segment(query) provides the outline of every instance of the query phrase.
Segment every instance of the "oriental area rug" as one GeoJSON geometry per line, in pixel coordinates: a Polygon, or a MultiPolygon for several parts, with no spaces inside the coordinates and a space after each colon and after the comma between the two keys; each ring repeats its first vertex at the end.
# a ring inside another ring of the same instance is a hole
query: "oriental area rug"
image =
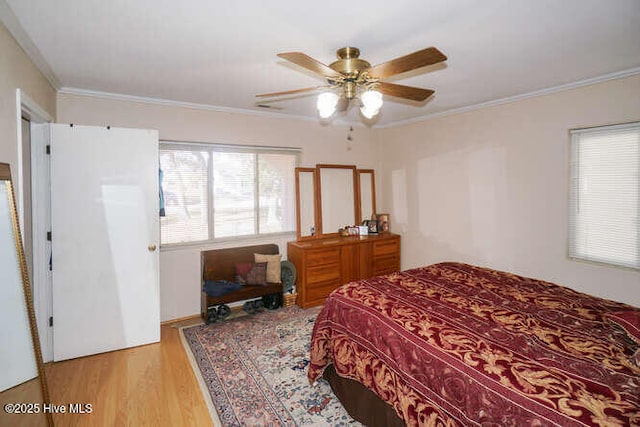
{"type": "MultiPolygon", "coordinates": [[[[302,309],[296,306],[292,306],[272,311],[267,311],[207,325],[200,325],[182,328],[183,342],[200,383],[207,401],[209,396],[222,426],[329,426],[360,425],[349,416],[333,393],[328,383],[323,378],[310,386],[306,375],[311,332],[320,308],[302,309]]],[[[213,413],[214,425],[218,423],[213,413]]]]}

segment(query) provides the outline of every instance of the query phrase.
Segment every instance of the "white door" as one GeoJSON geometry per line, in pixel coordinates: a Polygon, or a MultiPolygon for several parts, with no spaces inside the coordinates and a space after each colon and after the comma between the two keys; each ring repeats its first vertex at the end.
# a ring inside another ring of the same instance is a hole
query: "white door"
{"type": "Polygon", "coordinates": [[[159,235],[158,198],[158,131],[56,124],[51,126],[51,216],[52,222],[53,336],[54,360],[58,361],[160,341],[158,257],[159,235]]]}

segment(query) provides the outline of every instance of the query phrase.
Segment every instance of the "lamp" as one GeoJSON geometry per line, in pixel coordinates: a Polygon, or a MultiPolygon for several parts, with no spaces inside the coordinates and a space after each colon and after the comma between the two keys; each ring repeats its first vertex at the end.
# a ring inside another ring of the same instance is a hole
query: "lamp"
{"type": "Polygon", "coordinates": [[[372,90],[367,90],[360,95],[360,99],[362,103],[362,105],[360,109],[362,114],[368,119],[372,118],[378,114],[383,104],[382,93],[372,90]]]}
{"type": "Polygon", "coordinates": [[[332,92],[322,92],[318,97],[317,103],[317,107],[319,114],[321,118],[325,119],[331,116],[335,112],[339,98],[339,96],[332,92]]]}

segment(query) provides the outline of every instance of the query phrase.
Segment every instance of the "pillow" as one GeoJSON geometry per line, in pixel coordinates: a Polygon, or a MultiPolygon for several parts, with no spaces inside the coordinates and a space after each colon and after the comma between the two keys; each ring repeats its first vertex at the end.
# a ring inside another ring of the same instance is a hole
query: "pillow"
{"type": "Polygon", "coordinates": [[[261,262],[267,262],[267,267],[266,278],[267,282],[272,283],[281,283],[281,254],[272,255],[254,254],[254,259],[256,263],[261,262]]]}
{"type": "Polygon", "coordinates": [[[254,264],[251,269],[247,274],[247,278],[246,281],[248,285],[266,285],[267,283],[266,277],[267,267],[267,262],[259,262],[254,264]]]}
{"type": "Polygon", "coordinates": [[[640,345],[640,311],[621,311],[617,312],[614,312],[607,315],[610,320],[625,331],[628,338],[632,340],[635,344],[640,345]]]}
{"type": "Polygon", "coordinates": [[[236,263],[235,265],[236,277],[236,281],[242,285],[247,283],[247,276],[249,272],[252,268],[253,267],[253,263],[236,263]]]}

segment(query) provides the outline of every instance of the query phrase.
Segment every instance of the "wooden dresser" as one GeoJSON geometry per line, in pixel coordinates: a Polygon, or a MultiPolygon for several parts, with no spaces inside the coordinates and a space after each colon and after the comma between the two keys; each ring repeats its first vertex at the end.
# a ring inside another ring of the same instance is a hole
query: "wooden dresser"
{"type": "Polygon", "coordinates": [[[288,242],[287,251],[287,258],[295,265],[297,272],[296,286],[298,295],[297,304],[304,308],[323,304],[328,294],[341,285],[351,281],[363,279],[400,270],[400,236],[392,233],[384,233],[379,235],[340,237],[304,241],[288,242]]]}

